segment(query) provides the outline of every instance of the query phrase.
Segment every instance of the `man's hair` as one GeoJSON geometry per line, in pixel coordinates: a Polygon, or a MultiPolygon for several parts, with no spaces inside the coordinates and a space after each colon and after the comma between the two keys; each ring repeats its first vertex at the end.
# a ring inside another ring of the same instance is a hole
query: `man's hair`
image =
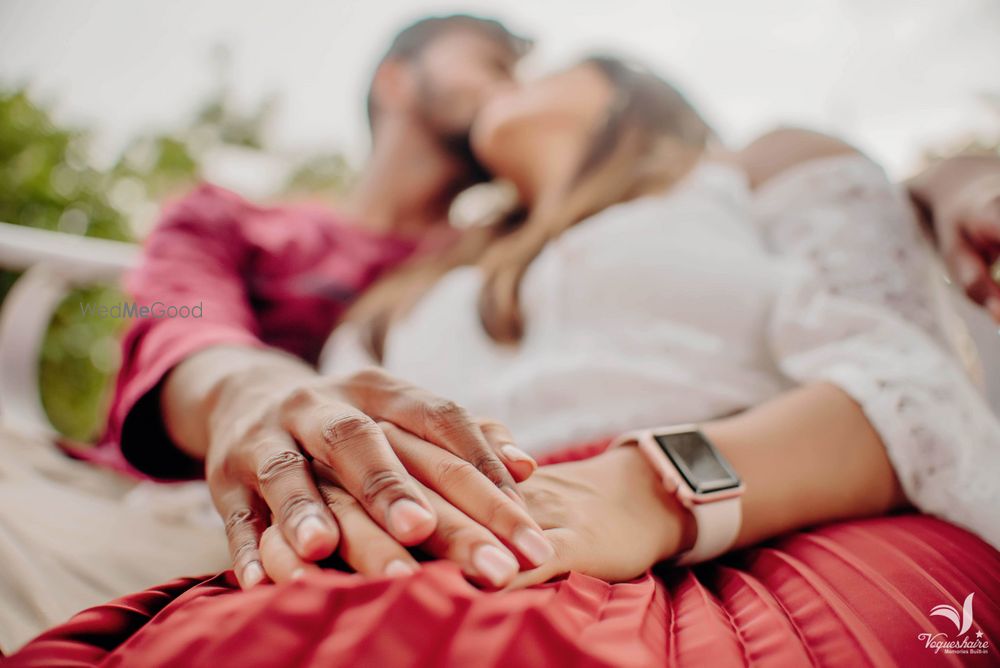
{"type": "MultiPolygon", "coordinates": [[[[395,59],[406,60],[413,60],[431,43],[440,36],[455,30],[470,30],[475,31],[507,48],[514,58],[518,59],[529,51],[533,43],[530,39],[514,34],[497,20],[462,14],[430,17],[419,20],[400,31],[393,40],[388,49],[379,62],[379,67],[387,61],[395,59]]],[[[367,99],[367,112],[369,124],[373,125],[376,112],[376,105],[374,97],[374,85],[369,88],[367,99]]]]}

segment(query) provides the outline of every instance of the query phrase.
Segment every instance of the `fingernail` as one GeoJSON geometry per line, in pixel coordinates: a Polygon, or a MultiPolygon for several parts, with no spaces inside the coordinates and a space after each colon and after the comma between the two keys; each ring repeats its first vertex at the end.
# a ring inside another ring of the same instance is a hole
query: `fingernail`
{"type": "Polygon", "coordinates": [[[298,580],[303,578],[306,574],[306,568],[299,567],[292,572],[290,576],[291,580],[298,580]]]}
{"type": "Polygon", "coordinates": [[[387,576],[394,577],[402,577],[410,575],[416,572],[417,568],[412,564],[400,559],[395,559],[386,566],[384,571],[387,576]]]}
{"type": "Polygon", "coordinates": [[[391,531],[398,539],[408,536],[428,523],[433,521],[433,516],[424,508],[410,499],[400,499],[390,506],[388,512],[388,521],[391,531]]]}
{"type": "Polygon", "coordinates": [[[323,522],[316,515],[310,515],[301,520],[296,530],[296,537],[299,543],[300,548],[308,550],[316,538],[320,536],[326,528],[323,522]]]}
{"type": "Polygon", "coordinates": [[[538,566],[554,556],[554,550],[548,540],[538,531],[529,527],[522,527],[515,532],[513,538],[513,544],[521,553],[526,558],[535,566],[538,566]]]}
{"type": "Polygon", "coordinates": [[[495,586],[501,586],[511,579],[517,572],[519,568],[518,564],[512,556],[492,545],[483,545],[476,549],[473,555],[473,564],[478,572],[487,579],[495,586]]]}
{"type": "Polygon", "coordinates": [[[263,580],[264,573],[258,561],[252,561],[244,568],[243,575],[244,588],[250,588],[255,586],[263,580]]]}
{"type": "Polygon", "coordinates": [[[534,458],[519,448],[511,444],[505,444],[500,449],[504,456],[510,460],[516,462],[522,462],[529,463],[533,467],[537,467],[537,463],[534,458]]]}

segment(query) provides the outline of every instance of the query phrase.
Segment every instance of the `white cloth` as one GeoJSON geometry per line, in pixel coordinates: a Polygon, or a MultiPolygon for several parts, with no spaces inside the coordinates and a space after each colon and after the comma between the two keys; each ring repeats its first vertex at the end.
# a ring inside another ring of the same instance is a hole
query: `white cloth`
{"type": "Polygon", "coordinates": [[[0,426],[0,650],[9,655],[31,638],[85,608],[176,578],[216,573],[230,567],[225,534],[203,482],[164,484],[140,482],[68,457],[49,442],[0,426]]]}
{"type": "MultiPolygon", "coordinates": [[[[837,384],[858,401],[881,436],[908,497],[918,507],[970,528],[1000,548],[1000,424],[947,348],[930,292],[929,250],[920,238],[907,202],[875,164],[853,155],[814,161],[789,170],[752,194],[741,171],[719,163],[704,163],[668,193],[614,206],[576,225],[546,247],[529,268],[520,287],[527,332],[518,347],[498,346],[482,331],[475,305],[482,278],[477,267],[464,267],[448,273],[386,336],[384,366],[391,372],[509,426],[521,447],[536,453],[630,429],[713,418],[759,404],[796,385],[821,379],[837,384]]],[[[338,375],[372,363],[352,326],[339,327],[326,346],[321,364],[325,372],[338,375]]]]}

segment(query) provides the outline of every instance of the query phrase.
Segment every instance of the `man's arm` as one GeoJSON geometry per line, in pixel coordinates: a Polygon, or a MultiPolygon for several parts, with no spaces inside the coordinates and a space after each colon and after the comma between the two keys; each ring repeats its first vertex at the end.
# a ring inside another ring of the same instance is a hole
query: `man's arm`
{"type": "Polygon", "coordinates": [[[126,289],[138,306],[161,312],[168,307],[195,306],[200,317],[144,317],[133,321],[122,343],[122,362],[112,403],[105,439],[117,445],[132,465],[153,477],[171,479],[202,476],[202,461],[191,457],[172,440],[160,410],[160,396],[165,378],[174,367],[198,352],[218,345],[264,351],[267,347],[259,338],[259,324],[248,299],[243,274],[249,263],[250,249],[239,221],[246,205],[237,196],[206,184],[168,208],[144,245],[141,262],[126,278],[126,289]]]}
{"type": "Polygon", "coordinates": [[[907,182],[910,193],[951,272],[970,298],[985,307],[996,321],[1000,322],[1000,156],[957,156],[935,163],[907,182]]]}

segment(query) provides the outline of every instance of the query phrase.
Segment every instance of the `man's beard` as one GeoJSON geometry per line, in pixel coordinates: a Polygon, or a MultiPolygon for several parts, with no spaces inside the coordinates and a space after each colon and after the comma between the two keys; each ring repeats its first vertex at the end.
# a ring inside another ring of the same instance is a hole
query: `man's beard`
{"type": "Polygon", "coordinates": [[[493,177],[476,157],[471,147],[470,136],[470,127],[455,129],[449,129],[434,112],[441,107],[446,96],[436,91],[429,78],[425,76],[418,81],[418,93],[420,120],[423,125],[428,128],[440,146],[462,166],[463,177],[461,187],[488,180],[493,177]]]}
{"type": "Polygon", "coordinates": [[[463,186],[488,180],[493,177],[476,157],[472,150],[469,133],[460,135],[442,136],[441,141],[447,152],[462,164],[463,180],[463,186]]]}

